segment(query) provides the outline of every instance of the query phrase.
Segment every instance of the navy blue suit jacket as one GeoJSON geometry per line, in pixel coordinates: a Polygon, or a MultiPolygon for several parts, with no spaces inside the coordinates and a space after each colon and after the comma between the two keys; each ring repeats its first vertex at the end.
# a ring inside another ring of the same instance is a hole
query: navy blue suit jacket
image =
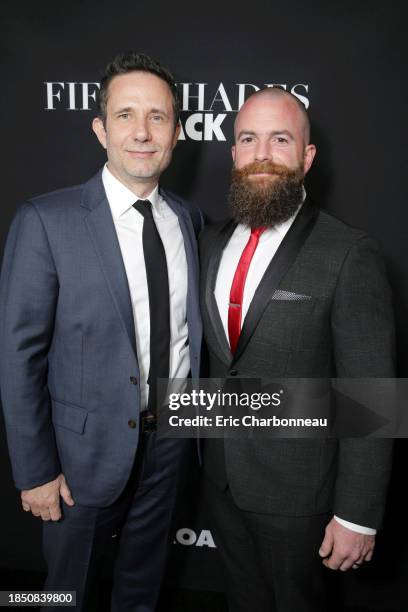
{"type": "MultiPolygon", "coordinates": [[[[83,185],[61,190],[32,199],[20,207],[11,226],[4,255],[0,289],[1,396],[5,418],[9,449],[16,486],[21,489],[29,489],[54,479],[61,471],[65,474],[75,500],[84,505],[108,506],[117,498],[127,482],[134,461],[139,431],[128,426],[129,419],[139,423],[140,402],[138,365],[132,307],[126,274],[110,209],[99,173],[83,185]]],[[[192,377],[198,376],[202,330],[199,311],[198,288],[198,262],[195,234],[189,204],[162,190],[163,197],[177,215],[183,236],[188,266],[187,314],[192,377]]],[[[197,210],[192,217],[197,220],[197,210]]]]}

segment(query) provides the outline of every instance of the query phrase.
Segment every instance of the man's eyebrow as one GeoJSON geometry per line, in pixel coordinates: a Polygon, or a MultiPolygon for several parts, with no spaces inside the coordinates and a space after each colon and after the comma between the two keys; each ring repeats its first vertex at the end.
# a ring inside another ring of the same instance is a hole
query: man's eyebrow
{"type": "Polygon", "coordinates": [[[153,108],[148,112],[153,113],[161,114],[167,117],[168,115],[168,113],[163,109],[157,108],[153,108]]]}
{"type": "Polygon", "coordinates": [[[122,107],[115,111],[114,110],[114,114],[128,113],[132,111],[132,108],[130,107],[122,107]]]}
{"type": "MultiPolygon", "coordinates": [[[[293,134],[289,130],[284,129],[280,130],[274,130],[268,134],[271,136],[285,135],[286,136],[292,140],[294,139],[293,134]]],[[[257,134],[253,131],[247,130],[243,130],[238,134],[237,139],[238,140],[244,136],[254,136],[257,134]]]]}
{"type": "Polygon", "coordinates": [[[293,134],[288,130],[285,129],[281,130],[275,130],[271,132],[271,136],[285,135],[286,136],[293,140],[294,139],[293,134]]]}
{"type": "Polygon", "coordinates": [[[255,136],[255,131],[243,130],[237,135],[237,139],[239,139],[243,136],[255,136]]]}
{"type": "MultiPolygon", "coordinates": [[[[124,107],[120,108],[115,111],[114,110],[114,114],[128,113],[133,111],[134,109],[133,108],[128,106],[129,107],[124,107]]],[[[168,116],[167,112],[163,109],[156,108],[152,108],[149,112],[150,113],[156,113],[161,114],[167,117],[168,116]]]]}

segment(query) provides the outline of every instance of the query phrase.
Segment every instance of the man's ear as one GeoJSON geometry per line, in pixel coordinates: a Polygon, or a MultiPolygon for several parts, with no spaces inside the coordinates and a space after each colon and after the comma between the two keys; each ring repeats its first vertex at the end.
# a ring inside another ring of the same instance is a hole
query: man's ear
{"type": "Polygon", "coordinates": [[[231,148],[231,152],[233,161],[235,164],[235,157],[236,151],[235,146],[234,144],[231,148]]]}
{"type": "Polygon", "coordinates": [[[101,118],[100,117],[96,117],[95,119],[94,117],[92,124],[92,128],[98,139],[100,143],[105,149],[107,148],[106,143],[106,132],[104,124],[101,118]]]}
{"type": "Polygon", "coordinates": [[[175,127],[175,131],[173,141],[173,150],[176,145],[177,144],[181,128],[181,125],[179,121],[175,127]]]}
{"type": "Polygon", "coordinates": [[[304,174],[306,175],[312,165],[314,158],[316,154],[316,146],[312,144],[310,144],[306,146],[304,154],[304,174]]]}

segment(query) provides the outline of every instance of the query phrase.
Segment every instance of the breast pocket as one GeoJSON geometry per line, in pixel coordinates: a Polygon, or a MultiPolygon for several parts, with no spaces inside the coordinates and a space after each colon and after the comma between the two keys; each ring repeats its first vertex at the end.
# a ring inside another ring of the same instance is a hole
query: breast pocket
{"type": "Polygon", "coordinates": [[[316,303],[312,297],[307,299],[271,299],[268,304],[258,325],[256,330],[256,334],[258,341],[273,345],[288,350],[292,348],[297,348],[300,342],[303,328],[311,320],[316,303]]]}

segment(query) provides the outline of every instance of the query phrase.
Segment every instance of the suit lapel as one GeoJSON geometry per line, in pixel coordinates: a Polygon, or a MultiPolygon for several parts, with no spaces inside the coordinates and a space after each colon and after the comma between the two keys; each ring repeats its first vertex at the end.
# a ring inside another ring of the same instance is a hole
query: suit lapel
{"type": "Polygon", "coordinates": [[[295,260],[303,245],[313,228],[317,217],[317,209],[306,200],[291,227],[284,238],[265,272],[263,277],[257,288],[249,308],[243,324],[237,348],[234,358],[234,362],[241,356],[256,328],[260,319],[270,300],[272,295],[295,260]]]}
{"type": "Polygon", "coordinates": [[[173,211],[177,215],[180,227],[183,237],[189,271],[189,289],[198,286],[199,265],[197,249],[194,231],[190,215],[180,203],[171,195],[164,190],[160,188],[160,194],[165,200],[168,205],[173,211]]]}
{"type": "Polygon", "coordinates": [[[220,315],[214,292],[221,257],[224,249],[231,237],[236,227],[236,223],[232,221],[228,221],[221,229],[216,240],[209,259],[206,277],[205,294],[205,302],[210,321],[214,329],[214,335],[216,339],[216,344],[221,360],[225,362],[230,363],[232,356],[228,339],[227,339],[220,315]]]}
{"type": "Polygon", "coordinates": [[[199,265],[197,247],[194,230],[190,215],[181,203],[179,203],[175,197],[164,190],[160,189],[160,193],[168,205],[178,217],[180,229],[182,233],[187,263],[188,284],[187,297],[187,318],[189,333],[191,364],[191,369],[193,376],[198,376],[198,359],[194,361],[194,355],[198,356],[200,352],[202,332],[202,328],[198,294],[199,280],[199,265]]]}
{"type": "Polygon", "coordinates": [[[134,322],[132,305],[127,278],[119,243],[109,205],[102,182],[101,171],[85,185],[83,199],[81,205],[90,211],[85,220],[90,236],[101,263],[102,268],[111,296],[130,342],[132,348],[137,358],[134,322]]]}

